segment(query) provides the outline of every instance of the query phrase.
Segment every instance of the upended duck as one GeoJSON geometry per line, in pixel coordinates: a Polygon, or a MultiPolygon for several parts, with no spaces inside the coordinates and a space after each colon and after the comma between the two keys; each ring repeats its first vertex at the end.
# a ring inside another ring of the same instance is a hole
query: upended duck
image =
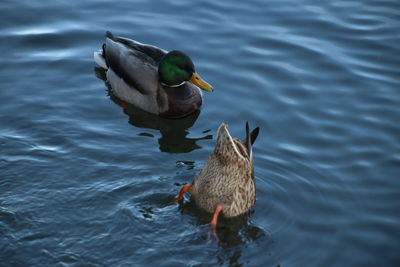
{"type": "Polygon", "coordinates": [[[245,213],[254,205],[256,198],[252,152],[252,147],[259,133],[259,126],[250,133],[249,124],[246,122],[246,136],[243,141],[230,135],[227,124],[222,123],[218,130],[218,135],[216,145],[214,150],[209,157],[207,162],[202,170],[194,179],[191,185],[184,185],[175,199],[175,203],[182,199],[185,192],[189,192],[194,200],[197,206],[213,215],[210,225],[213,232],[216,233],[218,217],[221,211],[227,217],[233,217],[245,213]]]}
{"type": "Polygon", "coordinates": [[[168,52],[155,46],[143,44],[133,40],[121,37],[114,36],[111,32],[106,32],[106,41],[101,50],[94,53],[94,60],[101,67],[107,70],[106,76],[114,94],[122,100],[146,111],[163,117],[174,118],[184,117],[200,109],[202,102],[202,94],[200,89],[211,92],[213,90],[212,86],[200,78],[195,69],[193,62],[185,53],[176,50],[168,52]]]}

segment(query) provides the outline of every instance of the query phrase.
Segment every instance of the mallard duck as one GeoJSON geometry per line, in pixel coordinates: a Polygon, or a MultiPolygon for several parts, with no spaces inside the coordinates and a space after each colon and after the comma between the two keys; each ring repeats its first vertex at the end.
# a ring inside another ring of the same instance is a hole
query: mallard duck
{"type": "Polygon", "coordinates": [[[168,52],[155,46],[143,44],[136,41],[125,38],[115,36],[110,32],[106,32],[106,41],[101,50],[94,53],[94,60],[101,67],[107,70],[107,81],[111,86],[114,94],[121,99],[148,112],[164,117],[174,118],[183,117],[192,113],[200,108],[202,104],[202,94],[199,88],[208,91],[213,91],[212,86],[203,80],[196,72],[193,62],[185,53],[176,50],[168,52]]]}
{"type": "Polygon", "coordinates": [[[191,185],[184,185],[175,199],[176,202],[182,199],[185,192],[189,192],[197,205],[202,209],[213,214],[210,226],[215,233],[216,231],[218,216],[221,211],[227,217],[233,217],[245,213],[254,205],[256,197],[254,177],[254,171],[252,153],[252,147],[259,133],[259,126],[250,133],[249,124],[246,122],[246,137],[243,141],[230,135],[227,124],[222,123],[218,130],[218,135],[216,145],[214,150],[209,157],[207,162],[202,170],[194,179],[191,185]]]}

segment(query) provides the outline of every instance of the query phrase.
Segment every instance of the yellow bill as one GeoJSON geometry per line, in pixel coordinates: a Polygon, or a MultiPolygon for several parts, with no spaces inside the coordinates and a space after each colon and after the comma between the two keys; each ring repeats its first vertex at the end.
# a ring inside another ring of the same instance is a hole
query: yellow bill
{"type": "Polygon", "coordinates": [[[200,88],[201,89],[206,91],[211,92],[213,91],[213,87],[202,79],[201,78],[195,71],[189,81],[200,88]]]}

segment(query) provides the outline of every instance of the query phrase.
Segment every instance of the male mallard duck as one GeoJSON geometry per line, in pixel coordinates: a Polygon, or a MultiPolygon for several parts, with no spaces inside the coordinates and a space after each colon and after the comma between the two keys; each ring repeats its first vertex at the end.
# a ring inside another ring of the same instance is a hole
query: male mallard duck
{"type": "Polygon", "coordinates": [[[246,122],[246,137],[243,141],[230,135],[227,124],[222,123],[218,130],[218,135],[216,145],[203,169],[194,179],[191,185],[184,185],[175,200],[178,201],[183,198],[183,194],[187,191],[191,194],[195,202],[199,207],[208,212],[214,213],[210,226],[215,233],[219,213],[222,212],[227,217],[233,217],[246,212],[254,205],[256,197],[253,166],[252,147],[259,133],[259,127],[255,128],[250,134],[249,126],[246,122]]]}
{"type": "Polygon", "coordinates": [[[196,72],[191,59],[184,53],[176,50],[169,52],[154,46],[142,44],[136,41],[125,38],[115,36],[110,32],[106,32],[106,42],[100,51],[94,53],[94,59],[97,64],[107,70],[107,80],[110,84],[116,96],[123,100],[148,112],[165,117],[182,117],[190,114],[199,109],[202,103],[202,94],[199,88],[208,91],[213,91],[212,86],[202,80],[196,72]]]}

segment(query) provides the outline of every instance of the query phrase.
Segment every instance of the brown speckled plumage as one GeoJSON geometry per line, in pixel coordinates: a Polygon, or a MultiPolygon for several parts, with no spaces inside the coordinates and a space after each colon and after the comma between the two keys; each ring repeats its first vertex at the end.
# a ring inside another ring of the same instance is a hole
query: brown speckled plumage
{"type": "Polygon", "coordinates": [[[217,205],[221,205],[223,214],[228,217],[236,216],[249,210],[254,204],[256,199],[256,195],[254,178],[252,152],[251,148],[258,134],[258,127],[251,134],[247,123],[246,128],[246,139],[243,141],[230,135],[226,124],[221,124],[218,130],[218,136],[216,145],[203,169],[195,178],[189,190],[197,205],[206,211],[212,213],[217,205]]]}

